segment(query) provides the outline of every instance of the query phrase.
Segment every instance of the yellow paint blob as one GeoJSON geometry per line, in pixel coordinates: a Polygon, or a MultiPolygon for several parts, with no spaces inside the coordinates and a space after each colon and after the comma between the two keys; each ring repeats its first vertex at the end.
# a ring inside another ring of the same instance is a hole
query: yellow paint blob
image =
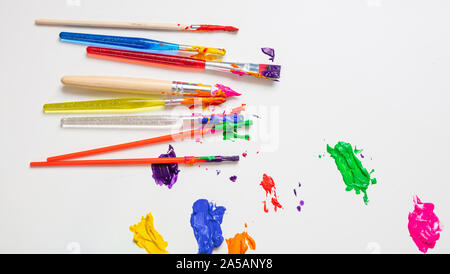
{"type": "Polygon", "coordinates": [[[238,233],[232,238],[226,239],[226,241],[228,248],[228,254],[245,254],[248,249],[249,246],[251,250],[255,250],[256,246],[256,244],[253,238],[248,235],[246,231],[242,233],[238,233]],[[248,246],[247,244],[248,241],[248,246]]]}
{"type": "Polygon", "coordinates": [[[166,247],[167,249],[168,244],[163,238],[156,230],[154,226],[152,213],[147,213],[146,217],[142,217],[140,223],[130,226],[129,230],[135,234],[133,239],[138,247],[143,248],[150,254],[167,254],[166,247]]]}

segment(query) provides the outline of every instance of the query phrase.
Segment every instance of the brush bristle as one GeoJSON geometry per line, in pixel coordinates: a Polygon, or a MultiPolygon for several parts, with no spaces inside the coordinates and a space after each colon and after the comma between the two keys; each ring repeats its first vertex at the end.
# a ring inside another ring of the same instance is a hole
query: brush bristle
{"type": "Polygon", "coordinates": [[[240,96],[241,94],[237,92],[226,86],[220,84],[216,84],[215,86],[217,89],[217,90],[213,92],[214,96],[219,96],[223,95],[226,97],[240,96]]]}
{"type": "Polygon", "coordinates": [[[280,65],[276,65],[260,64],[259,67],[259,73],[263,76],[273,80],[278,80],[280,77],[281,66],[280,65]]]}

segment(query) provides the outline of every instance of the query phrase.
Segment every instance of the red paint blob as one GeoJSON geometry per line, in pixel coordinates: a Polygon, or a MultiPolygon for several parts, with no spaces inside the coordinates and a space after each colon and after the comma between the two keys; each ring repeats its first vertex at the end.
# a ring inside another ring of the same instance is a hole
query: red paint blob
{"type": "MultiPolygon", "coordinates": [[[[266,193],[266,201],[270,193],[270,200],[272,204],[274,207],[274,211],[276,212],[278,208],[283,208],[283,206],[279,203],[276,191],[275,183],[272,177],[268,176],[267,174],[263,174],[263,179],[260,184],[262,186],[266,193]]],[[[267,214],[268,211],[267,206],[267,202],[263,200],[264,206],[264,210],[267,214]]]]}

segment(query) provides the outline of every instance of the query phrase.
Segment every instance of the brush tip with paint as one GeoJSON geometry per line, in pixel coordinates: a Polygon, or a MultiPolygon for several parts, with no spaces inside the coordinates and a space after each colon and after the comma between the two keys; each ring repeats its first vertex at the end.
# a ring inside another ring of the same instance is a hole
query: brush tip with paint
{"type": "Polygon", "coordinates": [[[280,78],[281,66],[279,65],[259,64],[259,73],[263,76],[268,78],[272,80],[277,80],[280,78]]]}
{"type": "Polygon", "coordinates": [[[213,95],[216,96],[222,96],[227,97],[240,96],[241,94],[235,91],[229,87],[220,84],[216,84],[215,87],[218,89],[214,91],[213,90],[213,95]]]}

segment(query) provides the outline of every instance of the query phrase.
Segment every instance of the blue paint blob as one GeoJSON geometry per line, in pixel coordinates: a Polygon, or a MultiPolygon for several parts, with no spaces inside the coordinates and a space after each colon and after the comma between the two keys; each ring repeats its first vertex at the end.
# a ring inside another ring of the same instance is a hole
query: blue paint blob
{"type": "Polygon", "coordinates": [[[219,247],[222,243],[224,239],[222,235],[221,225],[222,221],[226,208],[222,206],[217,207],[212,203],[205,199],[198,199],[193,205],[193,212],[191,215],[190,223],[192,228],[193,228],[194,234],[198,244],[198,254],[211,254],[214,248],[219,247]]]}

